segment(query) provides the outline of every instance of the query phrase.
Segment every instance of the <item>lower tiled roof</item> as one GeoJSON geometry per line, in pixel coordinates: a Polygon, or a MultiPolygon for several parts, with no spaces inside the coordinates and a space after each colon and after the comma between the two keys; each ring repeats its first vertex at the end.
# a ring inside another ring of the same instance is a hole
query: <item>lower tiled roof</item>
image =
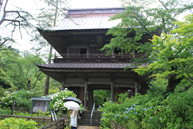
{"type": "Polygon", "coordinates": [[[123,69],[128,66],[131,66],[131,63],[55,63],[51,64],[45,64],[37,65],[38,67],[45,68],[60,69],[123,69]]]}

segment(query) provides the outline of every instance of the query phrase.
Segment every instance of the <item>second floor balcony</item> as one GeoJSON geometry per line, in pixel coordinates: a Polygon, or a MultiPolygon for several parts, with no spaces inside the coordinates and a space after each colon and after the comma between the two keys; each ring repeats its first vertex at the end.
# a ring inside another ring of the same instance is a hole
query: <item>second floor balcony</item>
{"type": "Polygon", "coordinates": [[[87,63],[92,62],[92,63],[94,62],[98,63],[103,62],[132,62],[130,61],[134,58],[138,58],[143,56],[144,55],[143,53],[139,53],[132,55],[127,53],[117,54],[117,53],[115,54],[107,55],[103,53],[99,53],[97,54],[55,54],[55,56],[53,60],[55,63],[58,62],[81,62],[79,63],[84,62],[89,62],[87,63]]]}

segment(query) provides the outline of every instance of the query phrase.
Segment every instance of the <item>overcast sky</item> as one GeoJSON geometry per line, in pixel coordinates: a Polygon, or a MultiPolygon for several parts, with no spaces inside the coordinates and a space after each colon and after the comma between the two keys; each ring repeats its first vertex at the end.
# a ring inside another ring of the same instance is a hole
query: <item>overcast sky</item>
{"type": "MultiPolygon", "coordinates": [[[[97,8],[114,7],[121,7],[121,2],[118,0],[67,0],[71,9],[74,8],[97,8]]],[[[43,1],[45,0],[9,0],[7,7],[7,10],[13,10],[16,8],[14,7],[19,7],[26,11],[30,12],[31,14],[35,14],[37,9],[39,9],[46,6],[42,3],[44,3],[43,1]]],[[[33,46],[29,43],[30,37],[24,34],[22,34],[22,39],[20,38],[20,34],[18,33],[13,35],[15,40],[16,40],[17,44],[13,44],[13,47],[19,48],[22,51],[27,49],[28,50],[33,46]]],[[[2,31],[2,28],[0,28],[0,35],[2,31]]],[[[4,30],[3,30],[4,32],[6,31],[4,30]]]]}
{"type": "MultiPolygon", "coordinates": [[[[68,3],[70,8],[97,8],[114,7],[121,7],[121,2],[118,0],[67,0],[68,3]]],[[[36,10],[46,6],[45,5],[43,1],[45,0],[9,0],[8,7],[7,5],[7,10],[14,10],[15,6],[19,7],[26,11],[31,12],[29,13],[33,14],[37,13],[36,10]]],[[[14,38],[18,43],[19,44],[12,46],[19,48],[21,51],[27,49],[29,50],[31,47],[30,42],[29,44],[30,37],[24,36],[23,37],[21,40],[20,35],[18,32],[18,34],[14,34],[14,38]]],[[[1,32],[5,32],[0,28],[0,34],[1,36],[1,32]]],[[[186,0],[188,1],[190,0],[186,0]]]]}

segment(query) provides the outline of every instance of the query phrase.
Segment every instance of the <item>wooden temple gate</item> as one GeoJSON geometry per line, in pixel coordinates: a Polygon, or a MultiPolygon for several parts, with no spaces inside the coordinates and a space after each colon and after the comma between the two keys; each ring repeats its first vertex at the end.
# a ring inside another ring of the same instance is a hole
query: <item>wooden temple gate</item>
{"type": "MultiPolygon", "coordinates": [[[[115,48],[111,55],[105,55],[105,52],[100,50],[104,45],[109,43],[113,35],[106,35],[107,31],[112,27],[121,21],[109,21],[109,18],[114,15],[123,11],[125,8],[103,8],[101,9],[74,9],[68,10],[68,17],[66,17],[62,23],[55,27],[50,28],[46,29],[37,29],[40,33],[54,48],[58,53],[54,58],[52,64],[41,64],[37,65],[40,69],[43,72],[47,75],[58,81],[62,83],[62,89],[67,88],[74,91],[82,102],[85,108],[91,109],[93,102],[93,90],[100,89],[106,89],[111,90],[111,101],[117,101],[118,97],[117,94],[130,90],[132,97],[137,92],[145,94],[148,87],[146,83],[146,77],[142,77],[133,72],[131,64],[132,59],[143,56],[145,57],[145,53],[136,53],[134,49],[132,49],[132,54],[128,53],[125,53],[117,48],[115,48]],[[128,70],[124,70],[125,67],[128,67],[128,70]]],[[[144,35],[140,42],[143,43],[149,41],[149,35],[144,35]]],[[[136,35],[132,31],[131,36],[136,35]]]]}

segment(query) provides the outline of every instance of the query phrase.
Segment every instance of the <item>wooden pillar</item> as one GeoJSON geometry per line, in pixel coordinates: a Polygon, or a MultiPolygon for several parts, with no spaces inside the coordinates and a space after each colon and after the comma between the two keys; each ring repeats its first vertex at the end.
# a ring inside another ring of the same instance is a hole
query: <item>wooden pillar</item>
{"type": "Polygon", "coordinates": [[[93,89],[91,89],[90,93],[91,91],[90,96],[91,94],[90,98],[91,102],[90,100],[91,105],[91,109],[92,111],[93,103],[93,89]]]}
{"type": "Polygon", "coordinates": [[[135,49],[133,47],[132,52],[133,53],[132,58],[135,58],[135,49]]]}
{"type": "Polygon", "coordinates": [[[82,104],[84,101],[84,87],[81,87],[79,90],[78,98],[79,98],[82,104]]]}
{"type": "Polygon", "coordinates": [[[93,104],[93,89],[91,88],[89,88],[88,93],[89,97],[88,95],[88,109],[91,110],[92,110],[93,104]]]}
{"type": "Polygon", "coordinates": [[[65,82],[66,81],[62,81],[62,89],[60,90],[64,90],[65,88],[65,84],[64,86],[65,82]]]}
{"type": "Polygon", "coordinates": [[[89,47],[87,47],[86,59],[87,58],[89,58],[89,52],[90,54],[89,50],[89,47]]]}
{"type": "Polygon", "coordinates": [[[134,96],[134,88],[131,88],[131,96],[134,96]]]}
{"type": "Polygon", "coordinates": [[[67,47],[67,58],[69,54],[69,49],[71,48],[67,47]]]}
{"type": "Polygon", "coordinates": [[[88,83],[89,82],[85,81],[85,85],[84,94],[84,108],[87,109],[87,95],[88,87],[88,83]]]}
{"type": "Polygon", "coordinates": [[[91,89],[89,87],[88,92],[88,110],[92,109],[91,108],[91,89]]]}
{"type": "Polygon", "coordinates": [[[116,91],[116,102],[118,102],[118,98],[119,90],[118,92],[119,88],[117,86],[116,91]]]}
{"type": "Polygon", "coordinates": [[[135,82],[135,95],[138,91],[138,84],[139,83],[135,82]]]}
{"type": "Polygon", "coordinates": [[[111,102],[114,102],[114,83],[112,79],[111,84],[111,102]]]}

